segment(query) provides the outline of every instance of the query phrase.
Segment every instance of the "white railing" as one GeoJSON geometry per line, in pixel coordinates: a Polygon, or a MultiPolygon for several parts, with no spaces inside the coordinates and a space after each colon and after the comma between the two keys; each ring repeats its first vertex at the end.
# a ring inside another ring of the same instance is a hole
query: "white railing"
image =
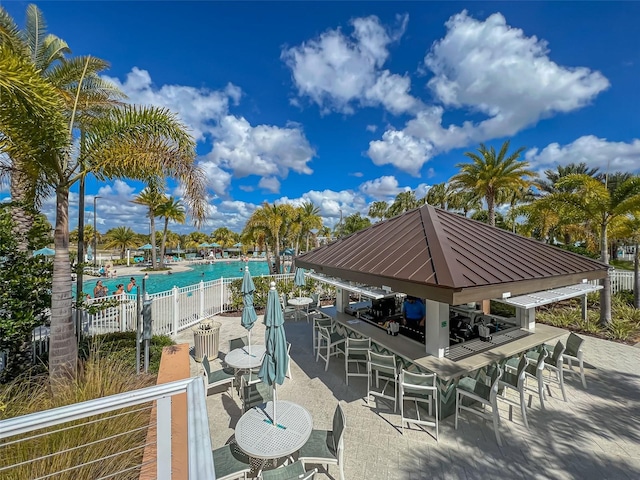
{"type": "MultiPolygon", "coordinates": [[[[123,393],[0,421],[0,458],[17,458],[9,455],[13,448],[28,456],[12,463],[0,465],[0,478],[15,477],[26,467],[31,472],[46,472],[39,478],[49,478],[63,473],[75,478],[83,478],[96,464],[100,463],[100,478],[109,478],[123,476],[138,478],[137,471],[149,471],[152,478],[171,479],[172,448],[172,401],[175,396],[186,393],[187,401],[188,463],[189,479],[215,479],[204,385],[200,377],[196,377],[123,393]],[[95,425],[104,425],[116,418],[135,411],[144,413],[145,408],[149,413],[149,424],[115,434],[113,429],[104,428],[104,437],[93,439],[91,445],[73,444],[74,432],[86,427],[101,432],[95,425]],[[102,446],[107,444],[116,445],[137,431],[143,439],[139,445],[129,446],[121,451],[103,453],[102,446]],[[62,435],[66,439],[63,449],[54,441],[48,445],[56,445],[52,451],[43,451],[43,436],[62,435]],[[118,457],[130,456],[132,452],[138,452],[139,463],[123,467],[124,462],[118,462],[118,457]],[[54,471],[61,462],[56,462],[61,456],[74,462],[54,471]],[[97,454],[88,457],[85,449],[91,449],[97,454]]],[[[180,428],[184,432],[184,425],[175,419],[180,428]]]]}

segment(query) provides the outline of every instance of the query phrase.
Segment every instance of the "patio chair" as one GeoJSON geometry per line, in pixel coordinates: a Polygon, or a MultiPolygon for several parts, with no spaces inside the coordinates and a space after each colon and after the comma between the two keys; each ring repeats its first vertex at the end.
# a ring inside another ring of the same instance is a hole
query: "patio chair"
{"type": "MultiPolygon", "coordinates": [[[[529,362],[525,369],[525,391],[529,393],[529,399],[528,406],[531,407],[533,395],[537,392],[539,397],[542,409],[545,409],[544,400],[544,376],[545,362],[548,354],[546,349],[542,349],[536,363],[529,362]],[[534,380],[537,384],[537,388],[529,386],[528,382],[534,380]]],[[[513,370],[516,366],[516,362],[520,363],[518,359],[511,359],[505,363],[505,368],[513,370]]]]}
{"type": "Polygon", "coordinates": [[[215,371],[211,371],[210,364],[207,357],[204,356],[201,363],[203,368],[203,379],[206,393],[209,389],[227,384],[228,383],[231,388],[231,395],[233,398],[233,385],[235,377],[235,372],[231,371],[231,369],[220,369],[215,371]]]}
{"type": "Polygon", "coordinates": [[[223,258],[225,259],[229,259],[229,253],[227,252],[223,252],[223,258]]]}
{"type": "Polygon", "coordinates": [[[435,427],[435,437],[437,442],[439,438],[438,417],[438,390],[436,382],[436,374],[414,373],[403,369],[400,373],[400,383],[399,381],[400,395],[401,425],[403,435],[404,433],[404,424],[415,423],[413,424],[435,427]],[[405,417],[404,401],[413,401],[415,406],[416,414],[416,418],[405,417]],[[419,404],[426,404],[428,408],[428,414],[431,419],[425,419],[421,418],[419,404]]]}
{"type": "Polygon", "coordinates": [[[298,459],[304,463],[306,469],[307,464],[317,464],[326,465],[328,474],[328,465],[338,465],[340,472],[340,479],[344,480],[344,461],[343,457],[344,453],[344,431],[346,427],[346,420],[342,407],[338,404],[334,412],[331,431],[321,430],[313,430],[309,439],[299,451],[299,455],[298,459]]]}
{"type": "Polygon", "coordinates": [[[345,336],[333,330],[333,324],[331,327],[319,326],[317,333],[317,339],[316,362],[321,358],[325,361],[325,371],[328,370],[329,361],[332,356],[336,356],[345,353],[336,347],[345,344],[345,336]]]}
{"type": "Polygon", "coordinates": [[[251,470],[250,458],[244,454],[235,444],[229,444],[212,451],[216,480],[229,480],[242,478],[246,480],[248,474],[251,470]]]}
{"type": "Polygon", "coordinates": [[[512,411],[512,407],[516,405],[520,407],[524,425],[527,429],[529,428],[526,413],[525,390],[526,392],[526,369],[529,364],[529,358],[523,354],[518,363],[517,369],[515,373],[509,371],[505,368],[503,375],[499,382],[499,387],[504,388],[503,393],[500,399],[509,405],[509,419],[511,422],[513,418],[512,411]],[[519,401],[517,402],[505,396],[508,389],[511,389],[517,391],[519,395],[519,401]]]}
{"type": "Polygon", "coordinates": [[[368,375],[367,365],[368,359],[368,352],[371,347],[371,338],[351,338],[347,337],[344,346],[345,366],[345,372],[346,384],[349,385],[349,376],[358,377],[367,377],[368,375]],[[355,372],[349,370],[349,365],[355,365],[355,372]]]}
{"type": "Polygon", "coordinates": [[[584,339],[573,333],[571,333],[567,340],[566,348],[563,354],[563,359],[567,361],[568,368],[564,370],[565,373],[569,373],[575,375],[579,375],[581,378],[583,386],[586,390],[587,386],[584,371],[584,366],[583,357],[584,353],[582,349],[584,339]],[[573,361],[578,362],[579,371],[573,370],[573,361]]]}
{"type": "Polygon", "coordinates": [[[283,294],[280,298],[281,304],[283,311],[283,316],[285,320],[288,318],[297,318],[296,314],[297,310],[294,306],[288,305],[288,299],[287,295],[283,294]]]}
{"type": "Polygon", "coordinates": [[[299,460],[289,465],[271,470],[262,471],[261,478],[263,480],[312,480],[317,472],[317,468],[310,471],[306,471],[303,463],[299,460]]]}
{"type": "Polygon", "coordinates": [[[501,440],[498,428],[500,423],[499,411],[497,405],[497,399],[499,383],[503,373],[501,369],[496,365],[493,370],[491,386],[487,386],[483,381],[470,377],[464,377],[460,379],[456,388],[456,401],[454,426],[457,431],[458,423],[459,413],[463,411],[469,412],[479,416],[486,420],[492,420],[496,438],[498,445],[502,446],[501,440]],[[482,410],[476,408],[471,405],[464,405],[466,399],[470,403],[476,402],[481,405],[482,410]],[[485,406],[492,408],[490,413],[485,412],[485,406]]]}
{"type": "Polygon", "coordinates": [[[318,343],[317,338],[320,327],[331,327],[333,323],[333,319],[329,316],[321,313],[319,317],[313,319],[312,337],[312,341],[313,355],[316,356],[318,343]]]}
{"type": "Polygon", "coordinates": [[[260,405],[267,403],[269,401],[273,400],[273,392],[271,387],[264,383],[256,377],[249,382],[244,382],[244,375],[241,381],[241,394],[243,413],[254,407],[260,405]]]}
{"type": "Polygon", "coordinates": [[[248,336],[241,336],[243,337],[239,337],[229,340],[229,351],[231,351],[235,349],[244,347],[248,345],[248,336]]]}
{"type": "Polygon", "coordinates": [[[389,400],[393,400],[394,407],[393,411],[397,412],[398,382],[398,374],[396,360],[394,355],[386,355],[373,352],[374,351],[368,350],[367,377],[367,404],[370,405],[370,397],[373,396],[389,400]],[[390,383],[393,385],[393,396],[386,391],[390,383]],[[375,376],[375,389],[372,389],[371,380],[375,376]],[[380,379],[384,381],[384,386],[380,389],[380,379]]]}
{"type": "Polygon", "coordinates": [[[307,307],[307,320],[309,320],[309,316],[314,316],[320,313],[320,307],[321,305],[320,298],[319,294],[313,293],[311,293],[310,296],[312,298],[313,302],[309,305],[307,307]]]}
{"type": "MultiPolygon", "coordinates": [[[[548,375],[543,376],[543,381],[551,396],[551,383],[555,383],[559,384],[565,403],[567,398],[564,386],[563,371],[563,355],[565,348],[562,342],[558,341],[551,353],[545,361],[544,368],[548,371],[548,375]]],[[[525,355],[530,359],[537,362],[540,352],[529,352],[525,355]]],[[[549,355],[549,347],[543,344],[543,347],[549,355]]]]}

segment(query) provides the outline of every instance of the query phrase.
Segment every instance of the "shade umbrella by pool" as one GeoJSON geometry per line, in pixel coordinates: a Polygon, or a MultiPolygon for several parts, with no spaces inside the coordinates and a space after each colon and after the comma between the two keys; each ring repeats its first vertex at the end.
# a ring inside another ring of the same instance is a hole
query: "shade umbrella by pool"
{"type": "Polygon", "coordinates": [[[251,330],[257,318],[257,315],[253,303],[253,294],[255,290],[254,283],[250,274],[248,266],[245,266],[245,270],[241,286],[241,292],[243,296],[243,308],[241,320],[241,323],[244,328],[248,330],[248,351],[251,355],[251,330]]]}
{"type": "Polygon", "coordinates": [[[239,242],[235,244],[234,243],[233,247],[238,248],[242,247],[243,245],[243,244],[239,242]]]}
{"type": "Polygon", "coordinates": [[[153,249],[153,247],[150,243],[144,245],[140,247],[139,246],[139,250],[149,250],[153,249]]]}
{"type": "Polygon", "coordinates": [[[214,242],[212,243],[211,243],[207,246],[211,247],[218,248],[222,246],[218,243],[214,242]]]}
{"type": "Polygon", "coordinates": [[[51,256],[55,255],[55,250],[51,249],[47,247],[44,247],[44,248],[37,250],[33,252],[33,256],[40,256],[38,255],[45,256],[51,256]]]}
{"type": "Polygon", "coordinates": [[[286,337],[284,329],[284,318],[277,291],[276,292],[275,283],[271,281],[264,317],[264,324],[266,325],[265,338],[265,344],[266,350],[263,362],[258,374],[258,377],[266,384],[273,387],[273,425],[277,426],[276,412],[277,396],[277,384],[283,384],[288,367],[289,359],[287,353],[286,337]]]}
{"type": "Polygon", "coordinates": [[[212,246],[211,244],[204,242],[200,244],[199,243],[199,247],[206,248],[208,248],[212,246]]]}
{"type": "Polygon", "coordinates": [[[301,298],[302,294],[301,292],[302,288],[306,285],[305,273],[305,271],[303,268],[297,267],[299,268],[296,268],[294,280],[294,284],[299,287],[299,295],[301,298]]]}

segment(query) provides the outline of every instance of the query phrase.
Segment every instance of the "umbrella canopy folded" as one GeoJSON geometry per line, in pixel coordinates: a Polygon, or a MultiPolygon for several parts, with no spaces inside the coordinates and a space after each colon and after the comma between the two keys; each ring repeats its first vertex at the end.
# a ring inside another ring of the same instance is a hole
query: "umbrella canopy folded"
{"type": "Polygon", "coordinates": [[[248,266],[245,266],[245,270],[241,286],[241,291],[243,298],[243,308],[241,320],[241,323],[244,328],[248,330],[249,334],[249,352],[251,343],[250,338],[252,328],[257,318],[257,315],[253,303],[253,294],[255,290],[254,283],[250,274],[248,266]]]}
{"type": "Polygon", "coordinates": [[[299,268],[296,268],[294,280],[294,284],[299,287],[299,295],[302,296],[301,290],[305,285],[306,284],[305,271],[303,268],[297,267],[299,268]]]}
{"type": "Polygon", "coordinates": [[[37,250],[33,252],[33,256],[43,255],[44,256],[51,256],[55,255],[55,250],[45,247],[44,248],[37,250]]]}
{"type": "Polygon", "coordinates": [[[264,323],[266,327],[265,336],[265,341],[266,353],[261,367],[257,376],[268,385],[273,386],[274,391],[273,400],[273,424],[277,426],[276,415],[276,385],[283,383],[287,372],[289,359],[287,352],[287,343],[284,328],[284,318],[278,294],[275,288],[275,283],[271,281],[264,317],[264,323]]]}

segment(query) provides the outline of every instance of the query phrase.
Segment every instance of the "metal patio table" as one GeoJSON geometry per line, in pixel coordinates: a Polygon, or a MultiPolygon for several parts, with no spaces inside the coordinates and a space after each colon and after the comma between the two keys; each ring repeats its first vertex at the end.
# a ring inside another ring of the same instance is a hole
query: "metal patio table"
{"type": "Polygon", "coordinates": [[[250,346],[251,352],[250,354],[248,345],[231,351],[224,357],[224,362],[231,367],[237,370],[250,370],[261,366],[265,353],[266,349],[264,345],[257,345],[253,344],[250,346]]]}
{"type": "Polygon", "coordinates": [[[313,303],[313,299],[309,297],[293,297],[295,298],[288,299],[288,303],[296,308],[296,320],[299,320],[299,314],[303,307],[306,307],[312,303],[313,303]]]}

